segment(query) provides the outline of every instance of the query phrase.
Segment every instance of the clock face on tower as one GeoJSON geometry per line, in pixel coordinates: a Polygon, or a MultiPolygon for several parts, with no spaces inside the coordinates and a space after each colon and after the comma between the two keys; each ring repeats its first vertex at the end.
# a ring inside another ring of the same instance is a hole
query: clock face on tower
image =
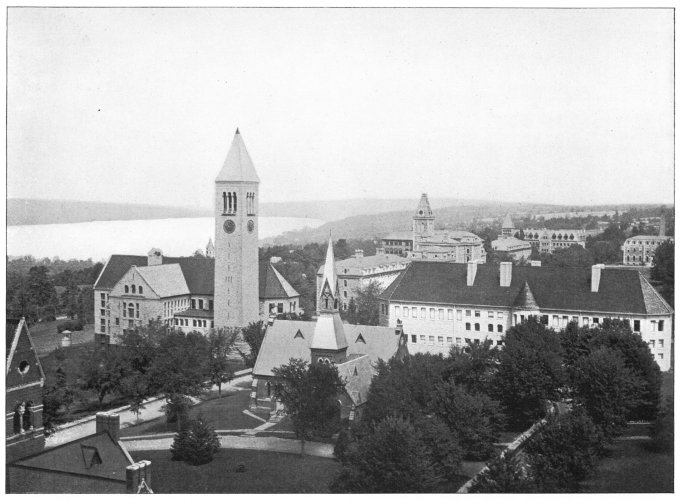
{"type": "Polygon", "coordinates": [[[249,232],[252,232],[254,229],[254,222],[253,220],[249,220],[247,224],[247,228],[249,232]]]}
{"type": "Polygon", "coordinates": [[[225,232],[228,233],[233,233],[235,229],[235,224],[233,220],[226,220],[224,223],[223,227],[225,232]]]}

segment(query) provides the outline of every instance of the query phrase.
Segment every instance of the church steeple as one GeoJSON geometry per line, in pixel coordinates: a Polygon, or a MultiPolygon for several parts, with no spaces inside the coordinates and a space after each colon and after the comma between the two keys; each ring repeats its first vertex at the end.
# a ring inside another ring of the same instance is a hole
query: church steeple
{"type": "Polygon", "coordinates": [[[332,238],[329,238],[328,249],[327,247],[326,257],[320,290],[319,303],[318,311],[337,311],[338,289],[338,281],[335,263],[332,238]]]}
{"type": "Polygon", "coordinates": [[[216,182],[224,181],[229,182],[242,182],[259,183],[260,181],[239,130],[237,129],[228,153],[222,168],[217,177],[216,182]]]}

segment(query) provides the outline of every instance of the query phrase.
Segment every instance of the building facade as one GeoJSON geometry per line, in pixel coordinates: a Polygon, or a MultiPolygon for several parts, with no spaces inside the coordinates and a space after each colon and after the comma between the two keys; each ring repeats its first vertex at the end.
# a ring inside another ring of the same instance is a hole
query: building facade
{"type": "Polygon", "coordinates": [[[623,263],[626,265],[652,266],[654,255],[659,246],[667,241],[673,242],[673,238],[666,236],[654,236],[640,235],[626,239],[622,246],[623,258],[623,263]]]}
{"type": "Polygon", "coordinates": [[[475,234],[465,231],[435,230],[435,217],[430,206],[427,194],[423,193],[413,217],[411,233],[393,233],[385,237],[381,241],[386,253],[407,257],[412,260],[435,260],[453,262],[467,262],[473,260],[486,263],[486,252],[483,245],[483,240],[475,234]]]}
{"type": "Polygon", "coordinates": [[[288,282],[274,266],[272,261],[261,261],[259,269],[259,291],[260,317],[287,313],[299,315],[305,313],[300,306],[300,295],[288,282]]]}
{"type": "MultiPolygon", "coordinates": [[[[351,298],[356,299],[359,291],[371,283],[377,283],[382,290],[386,289],[406,266],[410,262],[407,258],[392,254],[388,254],[380,247],[377,254],[373,256],[363,256],[363,250],[356,250],[353,257],[335,262],[335,267],[339,284],[338,292],[339,308],[347,311],[351,298]]],[[[320,296],[322,289],[325,263],[317,271],[317,285],[316,289],[317,309],[320,302],[320,296]]]]}
{"type": "Polygon", "coordinates": [[[529,259],[532,252],[532,246],[529,242],[515,238],[518,232],[515,228],[509,213],[503,223],[500,237],[491,243],[492,249],[497,252],[504,252],[511,258],[516,261],[529,259]]]}
{"type": "Polygon", "coordinates": [[[596,327],[606,318],[628,321],[632,330],[648,344],[660,368],[665,371],[670,370],[673,310],[640,273],[596,265],[591,269],[530,266],[514,266],[509,262],[502,262],[501,266],[428,262],[412,262],[408,267],[380,297],[380,325],[394,327],[400,324],[408,334],[408,352],[432,352],[446,354],[453,345],[462,346],[468,343],[478,343],[488,339],[495,345],[502,345],[506,330],[529,316],[538,316],[543,323],[555,329],[562,329],[573,320],[580,326],[596,327]]]}
{"type": "Polygon", "coordinates": [[[585,248],[587,235],[585,230],[563,229],[546,229],[528,228],[524,230],[524,240],[529,243],[541,253],[553,253],[555,250],[568,248],[575,244],[585,248]]]}

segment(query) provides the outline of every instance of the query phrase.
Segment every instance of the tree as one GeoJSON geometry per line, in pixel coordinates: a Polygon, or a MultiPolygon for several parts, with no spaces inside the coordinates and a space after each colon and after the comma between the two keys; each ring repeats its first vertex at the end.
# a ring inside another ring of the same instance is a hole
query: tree
{"type": "Polygon", "coordinates": [[[344,383],[339,377],[337,367],[321,363],[310,364],[299,359],[291,358],[288,364],[279,367],[272,370],[276,379],[274,386],[274,395],[284,406],[292,421],[295,432],[301,443],[301,454],[304,454],[305,442],[311,432],[325,430],[339,419],[339,409],[337,403],[338,396],[344,388],[344,383]]]}
{"type": "Polygon", "coordinates": [[[535,493],[537,490],[536,486],[529,476],[525,466],[517,455],[510,454],[506,454],[496,458],[489,463],[487,469],[476,476],[469,490],[470,493],[535,493]]]}
{"type": "Polygon", "coordinates": [[[668,452],[672,453],[674,448],[674,399],[672,394],[667,398],[663,406],[657,414],[656,418],[650,432],[652,439],[652,448],[661,452],[668,452]]]}
{"type": "Polygon", "coordinates": [[[654,255],[651,276],[652,279],[661,283],[661,289],[660,293],[669,304],[674,304],[674,243],[671,241],[667,241],[659,245],[654,255]]]}
{"type": "Polygon", "coordinates": [[[405,419],[397,417],[389,417],[371,427],[371,431],[358,441],[356,448],[348,451],[340,474],[330,487],[331,491],[337,493],[404,493],[435,492],[442,480],[438,474],[430,452],[411,423],[405,419]]]}
{"type": "Polygon", "coordinates": [[[500,363],[495,378],[495,385],[498,397],[503,403],[512,426],[518,428],[525,428],[537,419],[544,416],[548,402],[557,400],[560,396],[559,389],[563,386],[565,377],[563,373],[560,340],[557,334],[543,325],[531,315],[528,320],[509,329],[505,337],[505,345],[499,356],[500,363]]]}
{"type": "Polygon", "coordinates": [[[218,385],[218,392],[221,397],[221,384],[230,381],[233,377],[233,370],[229,367],[228,358],[237,336],[233,333],[228,333],[225,329],[221,328],[211,332],[208,337],[209,349],[209,360],[208,367],[211,383],[218,385]]]}
{"type": "Polygon", "coordinates": [[[239,350],[240,355],[244,360],[246,367],[250,368],[254,367],[258,354],[266,332],[265,323],[261,320],[256,322],[251,322],[247,327],[243,328],[242,333],[244,341],[249,345],[249,352],[245,353],[239,350]]]}
{"type": "Polygon", "coordinates": [[[459,442],[467,458],[473,460],[481,460],[489,458],[494,450],[494,445],[497,441],[504,426],[504,416],[500,409],[499,403],[483,393],[470,393],[464,387],[457,385],[451,381],[439,383],[435,388],[429,407],[431,411],[445,423],[459,442]]]}
{"type": "Polygon", "coordinates": [[[205,421],[200,414],[197,419],[187,420],[175,437],[171,448],[172,460],[177,461],[183,461],[195,466],[206,464],[212,461],[215,453],[219,450],[220,446],[219,438],[216,433],[205,421]]]}
{"type": "Polygon", "coordinates": [[[635,375],[632,370],[626,367],[624,358],[620,353],[605,347],[596,347],[586,356],[579,358],[576,362],[573,369],[572,380],[574,391],[574,403],[584,408],[595,424],[600,425],[607,439],[619,435],[626,426],[632,410],[639,404],[640,396],[644,383],[639,376],[635,375]]]}
{"type": "Polygon", "coordinates": [[[80,388],[94,392],[98,398],[100,411],[103,407],[103,401],[106,396],[113,393],[119,392],[121,379],[123,375],[123,360],[120,355],[120,351],[115,347],[111,348],[99,348],[95,346],[83,352],[80,358],[80,363],[79,384],[80,388]]]}
{"type": "Polygon", "coordinates": [[[497,368],[499,349],[492,347],[492,341],[488,340],[479,344],[471,344],[465,347],[452,346],[449,356],[445,361],[447,366],[443,374],[444,378],[463,386],[471,392],[480,392],[491,395],[493,386],[493,378],[497,368]]]}
{"type": "Polygon", "coordinates": [[[455,481],[460,471],[460,466],[464,451],[456,437],[443,420],[434,415],[428,415],[416,419],[414,423],[414,428],[418,429],[421,440],[428,450],[437,475],[443,479],[450,481],[455,481]]]}
{"type": "Polygon", "coordinates": [[[27,291],[31,298],[32,305],[36,308],[39,319],[48,316],[54,316],[55,311],[58,303],[57,295],[52,281],[49,277],[47,268],[44,266],[34,266],[29,271],[27,278],[27,291]]]}
{"type": "Polygon", "coordinates": [[[378,298],[382,292],[382,288],[378,282],[370,281],[367,285],[357,290],[357,296],[355,301],[356,307],[356,324],[365,325],[379,325],[379,302],[378,298]]]}
{"type": "Polygon", "coordinates": [[[62,310],[68,317],[72,319],[77,315],[78,309],[78,305],[79,291],[74,274],[70,270],[64,271],[65,277],[65,289],[61,297],[61,306],[62,310]]]}

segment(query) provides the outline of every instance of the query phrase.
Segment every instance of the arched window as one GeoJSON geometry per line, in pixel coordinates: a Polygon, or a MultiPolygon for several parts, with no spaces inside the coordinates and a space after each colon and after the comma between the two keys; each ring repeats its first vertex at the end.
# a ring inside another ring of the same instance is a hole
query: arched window
{"type": "Polygon", "coordinates": [[[227,195],[228,206],[227,209],[227,213],[231,213],[232,211],[232,195],[230,191],[227,195]]]}
{"type": "Polygon", "coordinates": [[[22,421],[23,425],[23,430],[28,431],[33,429],[32,408],[32,404],[30,401],[26,403],[25,407],[22,421]]]}
{"type": "Polygon", "coordinates": [[[127,295],[129,293],[129,289],[128,285],[125,285],[124,287],[124,291],[127,295]]]}
{"type": "Polygon", "coordinates": [[[23,406],[19,404],[15,410],[13,420],[13,431],[16,435],[22,431],[22,422],[23,406]]]}
{"type": "Polygon", "coordinates": [[[143,294],[143,288],[140,284],[138,291],[139,291],[139,294],[143,294]]]}
{"type": "Polygon", "coordinates": [[[133,283],[133,285],[131,285],[131,291],[133,294],[136,293],[136,287],[133,283]]]}
{"type": "Polygon", "coordinates": [[[223,213],[226,213],[227,211],[227,196],[225,192],[222,193],[223,203],[223,213]]]}
{"type": "Polygon", "coordinates": [[[233,194],[233,213],[236,213],[237,211],[237,195],[235,191],[233,194]]]}

